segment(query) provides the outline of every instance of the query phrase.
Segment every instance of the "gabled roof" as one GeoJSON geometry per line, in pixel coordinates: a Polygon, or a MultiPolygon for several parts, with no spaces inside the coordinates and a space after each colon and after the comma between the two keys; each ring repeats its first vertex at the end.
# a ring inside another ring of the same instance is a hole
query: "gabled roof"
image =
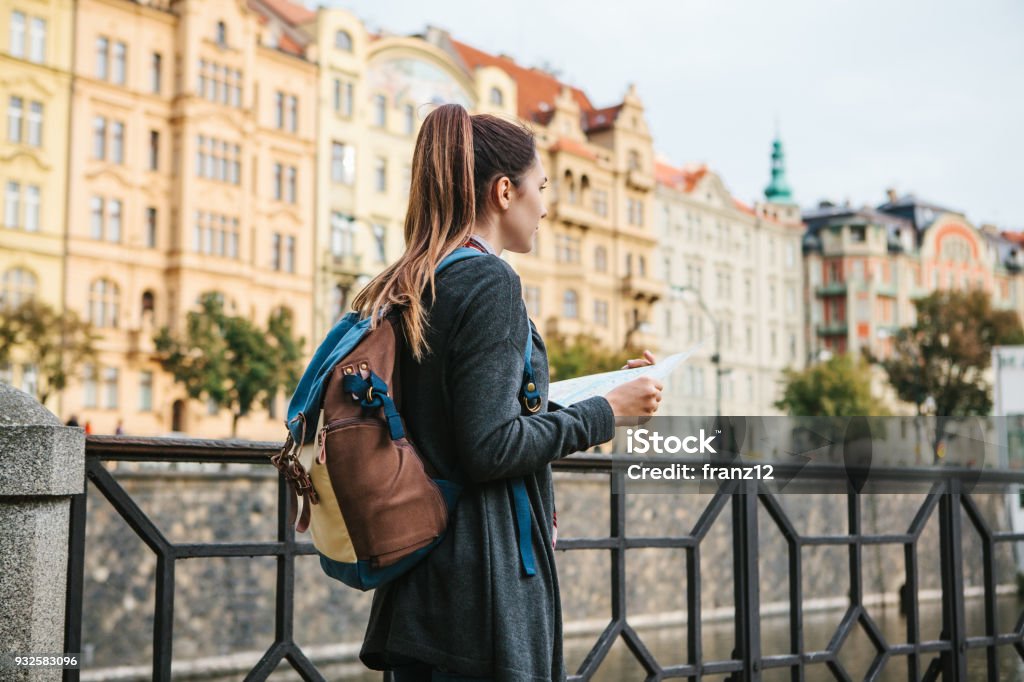
{"type": "Polygon", "coordinates": [[[568,87],[582,112],[592,111],[593,107],[585,93],[580,89],[564,84],[550,74],[540,70],[522,67],[510,58],[505,56],[494,56],[452,38],[451,42],[459,56],[470,70],[485,66],[494,66],[502,69],[516,81],[518,89],[518,115],[523,119],[536,120],[538,114],[545,114],[553,110],[555,99],[563,87],[568,87]]]}
{"type": "Polygon", "coordinates": [[[583,158],[593,160],[597,159],[597,154],[590,149],[584,144],[578,141],[564,137],[559,139],[550,147],[551,151],[562,151],[574,154],[583,158]]]}
{"type": "Polygon", "coordinates": [[[588,132],[594,132],[611,127],[621,111],[623,104],[613,106],[586,112],[584,114],[584,122],[583,127],[588,132]]]}
{"type": "Polygon", "coordinates": [[[316,12],[310,10],[301,4],[287,0],[260,0],[265,6],[276,14],[283,21],[293,26],[309,22],[316,18],[316,12]]]}
{"type": "Polygon", "coordinates": [[[686,193],[691,192],[702,178],[708,173],[707,165],[692,166],[685,168],[677,168],[656,160],[655,165],[655,177],[657,183],[686,193]]]}

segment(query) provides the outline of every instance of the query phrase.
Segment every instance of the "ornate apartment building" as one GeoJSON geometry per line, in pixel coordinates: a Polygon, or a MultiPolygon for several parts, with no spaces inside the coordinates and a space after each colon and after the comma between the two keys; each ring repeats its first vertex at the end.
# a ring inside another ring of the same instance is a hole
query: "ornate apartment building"
{"type": "Polygon", "coordinates": [[[890,190],[888,201],[876,207],[855,207],[825,204],[803,214],[808,227],[803,243],[806,267],[805,287],[808,308],[807,343],[812,356],[819,357],[822,352],[859,354],[863,348],[883,356],[891,351],[895,329],[915,324],[914,300],[940,289],[981,289],[991,295],[994,307],[1014,310],[1024,317],[1024,248],[1019,234],[1001,233],[991,226],[976,227],[961,213],[910,196],[898,197],[890,190]]]}
{"type": "Polygon", "coordinates": [[[780,413],[773,405],[780,395],[781,371],[787,367],[802,368],[806,361],[801,246],[804,227],[786,181],[782,144],[776,139],[772,159],[772,182],[765,191],[765,200],[751,207],[731,195],[721,177],[702,164],[677,168],[660,162],[657,167],[656,214],[660,241],[656,275],[667,284],[668,296],[656,306],[655,320],[664,355],[684,351],[702,343],[691,358],[674,373],[661,410],[666,415],[715,415],[717,410],[729,415],[768,415],[780,413]]]}
{"type": "MultiPolygon", "coordinates": [[[[0,308],[16,305],[32,296],[58,310],[63,308],[65,265],[63,256],[66,213],[69,102],[73,8],[72,0],[10,0],[0,12],[0,102],[7,121],[0,139],[0,188],[3,210],[0,225],[0,308]]],[[[34,395],[39,381],[39,369],[17,352],[9,362],[0,365],[0,379],[34,395]]],[[[47,405],[52,411],[61,412],[59,396],[55,396],[47,405]]]]}
{"type": "MultiPolygon", "coordinates": [[[[77,10],[72,105],[66,264],[66,306],[86,316],[102,335],[97,364],[86,367],[81,382],[65,392],[63,410],[109,434],[121,418],[128,432],[144,434],[184,431],[194,435],[223,436],[231,431],[229,414],[190,400],[153,359],[153,336],[162,325],[180,331],[186,315],[206,292],[219,292],[227,309],[264,325],[273,310],[284,305],[293,313],[296,331],[310,340],[312,300],[317,69],[260,3],[181,1],[170,3],[142,3],[125,0],[80,0],[77,10]]],[[[251,438],[280,437],[278,404],[242,420],[241,431],[251,438]]]]}

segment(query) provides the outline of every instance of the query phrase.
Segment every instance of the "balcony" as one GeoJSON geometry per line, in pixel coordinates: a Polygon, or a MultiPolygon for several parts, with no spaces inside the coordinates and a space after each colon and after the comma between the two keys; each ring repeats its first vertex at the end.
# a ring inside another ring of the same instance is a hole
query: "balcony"
{"type": "Polygon", "coordinates": [[[573,204],[566,201],[558,201],[554,206],[554,217],[558,220],[562,222],[586,228],[591,227],[597,219],[596,214],[589,210],[584,206],[578,203],[573,204]]]}
{"type": "Polygon", "coordinates": [[[639,300],[643,300],[652,303],[663,297],[666,288],[664,284],[644,276],[629,274],[622,277],[622,286],[621,290],[623,295],[639,300]]]}
{"type": "Polygon", "coordinates": [[[144,322],[137,326],[127,330],[128,354],[136,358],[147,358],[153,356],[156,351],[155,344],[153,339],[157,332],[155,325],[149,322],[144,322]]]}
{"type": "Polygon", "coordinates": [[[830,322],[832,323],[821,324],[817,325],[817,331],[818,335],[823,336],[846,335],[848,328],[846,322],[830,322]]]}
{"type": "Polygon", "coordinates": [[[337,275],[356,277],[361,274],[361,268],[362,254],[328,254],[327,259],[327,268],[330,273],[337,275]]]}
{"type": "Polygon", "coordinates": [[[655,183],[653,175],[640,169],[630,169],[627,174],[626,180],[629,187],[643,191],[648,191],[653,189],[655,183]]]}
{"type": "Polygon", "coordinates": [[[846,293],[847,289],[847,284],[844,282],[829,282],[829,283],[815,287],[815,294],[818,296],[822,296],[841,295],[846,293]]]}

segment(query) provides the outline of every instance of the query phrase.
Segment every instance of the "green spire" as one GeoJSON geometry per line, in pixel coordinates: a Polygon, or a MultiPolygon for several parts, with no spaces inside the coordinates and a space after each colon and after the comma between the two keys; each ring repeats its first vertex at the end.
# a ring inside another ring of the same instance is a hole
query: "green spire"
{"type": "Polygon", "coordinates": [[[773,145],[771,173],[771,181],[764,193],[767,200],[776,203],[794,203],[792,199],[792,193],[785,175],[785,156],[781,139],[777,133],[773,145]]]}

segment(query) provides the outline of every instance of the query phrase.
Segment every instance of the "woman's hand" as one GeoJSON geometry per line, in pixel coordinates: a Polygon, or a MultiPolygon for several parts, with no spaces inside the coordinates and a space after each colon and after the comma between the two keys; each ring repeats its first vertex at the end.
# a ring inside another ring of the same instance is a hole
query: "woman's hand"
{"type": "Polygon", "coordinates": [[[642,358],[628,360],[626,364],[621,369],[629,369],[637,367],[646,366],[655,364],[656,360],[654,354],[648,350],[644,350],[642,358]]]}
{"type": "Polygon", "coordinates": [[[639,377],[611,390],[605,397],[611,407],[616,419],[616,426],[633,426],[646,423],[657,410],[662,397],[663,386],[661,382],[651,377],[639,377]]]}

